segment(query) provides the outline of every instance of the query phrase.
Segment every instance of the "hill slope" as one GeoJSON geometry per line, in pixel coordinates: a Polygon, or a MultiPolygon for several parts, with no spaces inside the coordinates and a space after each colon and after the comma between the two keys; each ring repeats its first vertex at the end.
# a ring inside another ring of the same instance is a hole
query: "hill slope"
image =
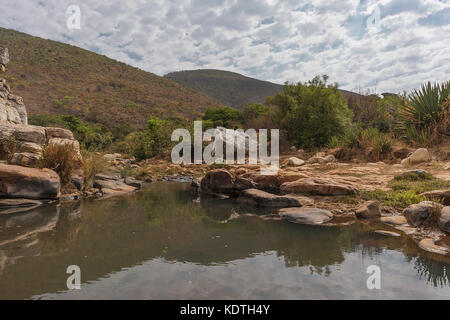
{"type": "Polygon", "coordinates": [[[127,123],[137,128],[143,127],[151,115],[162,117],[174,116],[194,119],[203,114],[207,107],[219,107],[221,103],[205,95],[166,79],[83,49],[65,44],[32,36],[12,30],[0,28],[0,46],[8,47],[11,59],[6,73],[2,75],[9,83],[13,93],[22,96],[30,114],[44,113],[76,115],[89,122],[96,122],[111,126],[127,123]]]}
{"type": "Polygon", "coordinates": [[[186,71],[170,73],[164,76],[166,78],[197,91],[202,92],[218,100],[225,104],[238,108],[242,108],[246,103],[255,102],[264,103],[267,96],[274,96],[277,91],[283,91],[283,85],[273,83],[259,80],[244,76],[240,74],[226,71],[216,70],[194,70],[192,71],[186,71]]]}
{"type": "MultiPolygon", "coordinates": [[[[164,76],[166,78],[197,91],[202,92],[212,97],[225,104],[238,108],[242,108],[246,103],[255,102],[264,103],[267,96],[274,96],[277,91],[283,92],[283,85],[272,83],[267,81],[263,81],[241,75],[237,73],[219,70],[193,70],[191,71],[183,71],[170,73],[164,76]]],[[[356,98],[361,95],[345,90],[340,90],[343,95],[346,99],[356,98]]]]}

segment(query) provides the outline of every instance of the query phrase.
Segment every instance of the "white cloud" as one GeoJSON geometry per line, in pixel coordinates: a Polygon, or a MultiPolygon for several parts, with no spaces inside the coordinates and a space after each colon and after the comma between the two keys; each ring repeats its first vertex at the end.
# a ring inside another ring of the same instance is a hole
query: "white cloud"
{"type": "Polygon", "coordinates": [[[334,0],[303,1],[299,0],[170,0],[133,1],[63,0],[16,0],[14,6],[4,6],[0,14],[0,26],[59,41],[65,42],[91,50],[160,75],[184,69],[213,68],[239,72],[254,77],[280,83],[287,81],[305,81],[319,74],[329,73],[330,80],[340,82],[344,89],[353,90],[357,88],[396,92],[417,87],[424,81],[446,81],[450,72],[450,24],[448,20],[449,0],[350,0],[346,1],[334,0]],[[81,6],[82,26],[80,30],[70,30],[66,29],[67,7],[72,4],[81,6]],[[366,21],[378,5],[382,16],[377,27],[370,32],[366,27],[366,21]]]}

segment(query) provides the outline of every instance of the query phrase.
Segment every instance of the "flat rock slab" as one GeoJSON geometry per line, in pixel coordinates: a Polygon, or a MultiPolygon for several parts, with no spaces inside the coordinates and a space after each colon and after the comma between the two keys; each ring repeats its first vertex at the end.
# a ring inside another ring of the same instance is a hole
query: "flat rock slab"
{"type": "Polygon", "coordinates": [[[0,215],[19,213],[31,210],[43,205],[43,202],[39,201],[40,200],[22,199],[0,199],[0,215]]]}
{"type": "Polygon", "coordinates": [[[381,217],[380,220],[382,222],[391,225],[398,226],[407,225],[407,221],[405,217],[403,216],[391,216],[387,217],[381,217]]]}
{"type": "Polygon", "coordinates": [[[0,164],[0,197],[9,198],[22,198],[39,200],[40,199],[54,199],[59,198],[61,185],[59,175],[55,172],[48,169],[38,169],[12,165],[0,164]]]}
{"type": "Polygon", "coordinates": [[[349,185],[335,182],[334,180],[322,178],[309,178],[307,179],[301,179],[296,181],[285,183],[281,187],[281,191],[284,193],[303,193],[319,195],[326,196],[330,196],[347,195],[356,193],[357,191],[355,188],[349,185]]]}
{"type": "Polygon", "coordinates": [[[320,225],[328,222],[333,219],[333,215],[330,211],[322,209],[314,208],[283,208],[278,211],[279,215],[289,221],[294,223],[310,225],[320,225]]]}
{"type": "Polygon", "coordinates": [[[298,207],[302,206],[300,202],[297,198],[289,196],[280,196],[269,193],[261,190],[255,189],[248,189],[241,192],[238,199],[238,202],[254,206],[265,207],[277,208],[298,207]]]}
{"type": "Polygon", "coordinates": [[[396,229],[403,232],[408,235],[409,235],[413,234],[417,232],[417,229],[412,227],[406,226],[395,226],[395,230],[396,229]]]}
{"type": "Polygon", "coordinates": [[[448,250],[447,248],[436,245],[433,239],[424,239],[419,242],[419,247],[424,250],[428,252],[434,253],[442,255],[447,255],[449,251],[448,250]]]}
{"type": "Polygon", "coordinates": [[[394,232],[382,230],[375,230],[374,232],[378,234],[387,236],[400,237],[400,234],[394,232]]]}

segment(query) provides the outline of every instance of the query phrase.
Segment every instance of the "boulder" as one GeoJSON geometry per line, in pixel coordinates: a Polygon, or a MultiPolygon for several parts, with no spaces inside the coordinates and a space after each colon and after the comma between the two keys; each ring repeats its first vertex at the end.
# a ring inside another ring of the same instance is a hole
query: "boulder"
{"type": "Polygon", "coordinates": [[[430,201],[425,201],[420,203],[411,205],[403,211],[403,215],[404,215],[409,225],[413,227],[417,227],[423,224],[434,210],[441,210],[443,206],[438,203],[430,201]]]}
{"type": "Polygon", "coordinates": [[[40,154],[25,152],[21,153],[15,153],[12,158],[10,162],[11,164],[23,166],[28,167],[36,167],[38,163],[40,158],[40,154]]]}
{"type": "Polygon", "coordinates": [[[326,163],[326,159],[323,157],[313,156],[315,157],[311,157],[308,161],[309,164],[322,164],[326,163]]]}
{"type": "Polygon", "coordinates": [[[0,164],[0,197],[11,198],[42,199],[55,199],[59,198],[61,185],[59,176],[54,171],[47,169],[35,169],[12,165],[0,164]]]}
{"type": "Polygon", "coordinates": [[[238,202],[254,206],[265,207],[275,207],[279,208],[296,207],[302,207],[301,203],[295,197],[287,196],[280,196],[268,193],[261,190],[253,189],[249,189],[241,192],[238,199],[238,202]]]}
{"type": "Polygon", "coordinates": [[[227,170],[223,170],[215,170],[208,172],[201,182],[200,189],[201,194],[208,194],[212,195],[217,194],[221,194],[230,195],[235,193],[234,182],[234,178],[227,170]]]}
{"type": "Polygon", "coordinates": [[[419,246],[421,249],[426,251],[429,252],[442,255],[447,255],[448,251],[448,249],[447,248],[436,245],[434,240],[432,239],[424,239],[419,242],[419,246]]]}
{"type": "Polygon", "coordinates": [[[290,182],[296,181],[302,179],[308,178],[308,175],[304,174],[305,173],[287,172],[280,172],[278,176],[278,181],[280,184],[281,185],[285,183],[290,182]]]}
{"type": "Polygon", "coordinates": [[[333,219],[333,215],[330,211],[322,209],[314,208],[305,208],[283,208],[278,211],[279,215],[284,218],[291,222],[300,224],[315,225],[320,225],[325,223],[333,219]]]}
{"type": "Polygon", "coordinates": [[[369,201],[356,210],[356,214],[357,218],[364,219],[368,218],[379,217],[381,216],[381,212],[378,204],[374,201],[369,201]]]}
{"type": "Polygon", "coordinates": [[[308,178],[306,179],[302,179],[292,182],[284,183],[281,187],[281,191],[284,193],[303,193],[327,196],[347,195],[356,193],[358,191],[353,187],[346,184],[338,183],[330,179],[320,178],[308,178]]]}
{"type": "Polygon", "coordinates": [[[29,142],[34,143],[42,147],[46,142],[46,137],[45,128],[36,126],[26,125],[10,125],[10,127],[13,131],[13,135],[15,140],[23,142],[29,142]]]}
{"type": "Polygon", "coordinates": [[[287,166],[294,167],[303,166],[305,163],[305,161],[295,157],[292,157],[287,160],[287,166]]]}
{"type": "Polygon", "coordinates": [[[270,175],[255,175],[251,177],[253,181],[257,184],[257,188],[266,191],[279,190],[281,184],[279,179],[279,175],[277,174],[274,174],[270,175]]]}
{"type": "Polygon", "coordinates": [[[446,207],[445,207],[441,210],[441,214],[439,219],[439,223],[438,223],[441,230],[447,233],[450,233],[450,207],[448,206],[446,207]]]}
{"type": "Polygon", "coordinates": [[[65,139],[74,140],[74,138],[73,133],[69,130],[61,128],[52,127],[49,127],[45,128],[48,139],[54,138],[58,138],[65,139]]]}
{"type": "Polygon", "coordinates": [[[128,185],[121,181],[115,180],[95,180],[94,183],[94,188],[98,188],[102,190],[103,193],[107,192],[109,191],[105,191],[105,189],[114,191],[114,194],[123,193],[129,193],[135,191],[136,191],[137,188],[128,185]]]}
{"type": "Polygon", "coordinates": [[[256,183],[249,179],[241,177],[237,177],[234,183],[234,188],[238,191],[242,191],[244,190],[256,188],[256,183]]]}
{"type": "Polygon", "coordinates": [[[423,148],[420,148],[415,151],[408,157],[403,160],[402,160],[401,164],[404,165],[413,165],[417,164],[431,161],[431,156],[427,149],[423,148]]]}
{"type": "Polygon", "coordinates": [[[17,144],[18,152],[23,152],[27,153],[40,154],[42,153],[42,146],[39,145],[35,143],[29,142],[22,142],[17,144]]]}
{"type": "Polygon", "coordinates": [[[449,205],[450,205],[450,190],[433,190],[435,191],[426,192],[421,194],[421,196],[425,196],[428,200],[439,202],[446,206],[449,205]]]}
{"type": "Polygon", "coordinates": [[[401,226],[407,224],[407,221],[405,217],[403,216],[387,216],[389,217],[384,217],[380,218],[380,221],[387,224],[395,226],[401,226]]]}
{"type": "Polygon", "coordinates": [[[133,177],[126,177],[124,180],[125,184],[136,188],[139,189],[142,187],[143,183],[142,181],[138,180],[133,177]]]}
{"type": "Polygon", "coordinates": [[[448,162],[448,163],[444,165],[443,169],[446,170],[450,170],[450,162],[448,162]]]}

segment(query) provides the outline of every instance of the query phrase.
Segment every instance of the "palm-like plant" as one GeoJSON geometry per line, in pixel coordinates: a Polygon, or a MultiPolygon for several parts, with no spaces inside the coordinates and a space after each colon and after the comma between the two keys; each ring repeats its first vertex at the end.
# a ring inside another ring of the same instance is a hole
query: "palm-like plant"
{"type": "Polygon", "coordinates": [[[448,118],[448,102],[450,91],[450,81],[440,84],[442,85],[429,83],[422,85],[421,90],[414,90],[409,96],[403,107],[399,112],[398,126],[413,140],[422,140],[427,139],[424,137],[431,137],[441,125],[442,122],[448,118]],[[420,135],[421,139],[417,139],[420,135]]]}

